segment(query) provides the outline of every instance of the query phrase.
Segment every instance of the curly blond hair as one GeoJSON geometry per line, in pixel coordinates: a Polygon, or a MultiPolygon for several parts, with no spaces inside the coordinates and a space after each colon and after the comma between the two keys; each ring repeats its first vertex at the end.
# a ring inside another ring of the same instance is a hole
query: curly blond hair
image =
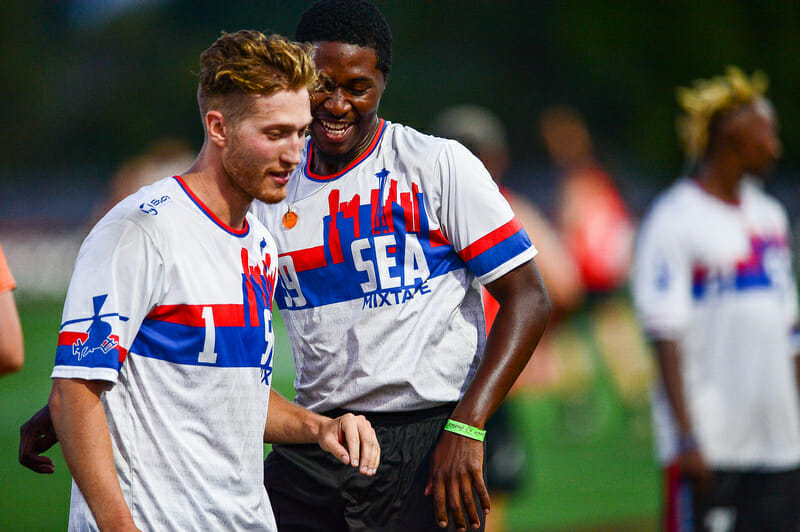
{"type": "Polygon", "coordinates": [[[696,80],[691,88],[680,87],[676,89],[676,96],[683,113],[677,120],[678,135],[690,163],[696,163],[706,154],[709,147],[712,127],[717,120],[731,111],[752,103],[762,98],[768,86],[768,78],[763,72],[757,71],[749,78],[742,70],[734,66],[728,66],[725,71],[725,75],[715,77],[709,80],[696,80]]]}
{"type": "Polygon", "coordinates": [[[311,45],[292,42],[277,34],[269,36],[254,30],[243,30],[223,35],[201,54],[201,67],[197,97],[202,116],[212,109],[219,109],[229,119],[235,121],[248,110],[252,100],[246,95],[269,95],[281,90],[297,90],[305,88],[312,92],[317,86],[318,78],[311,54],[311,45]]]}

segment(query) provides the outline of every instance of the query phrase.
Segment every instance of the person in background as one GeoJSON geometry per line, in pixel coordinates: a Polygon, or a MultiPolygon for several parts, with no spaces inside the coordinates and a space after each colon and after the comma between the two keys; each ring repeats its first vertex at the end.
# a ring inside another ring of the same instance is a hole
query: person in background
{"type": "MultiPolygon", "coordinates": [[[[611,393],[613,403],[619,405],[626,418],[643,411],[647,403],[647,391],[654,372],[651,356],[638,324],[627,292],[636,224],[613,176],[600,161],[588,125],[580,112],[573,107],[565,105],[551,105],[544,110],[539,119],[540,132],[550,163],[555,171],[552,203],[547,211],[561,239],[578,268],[584,289],[585,303],[569,322],[579,334],[573,336],[571,353],[565,357],[570,361],[572,388],[585,398],[574,403],[580,408],[589,407],[595,401],[589,397],[594,393],[611,393]],[[603,384],[608,378],[610,386],[603,384]]],[[[569,428],[578,435],[600,429],[602,425],[569,428]]],[[[584,414],[574,419],[590,419],[584,414]]]]}
{"type": "Polygon", "coordinates": [[[22,368],[24,361],[24,345],[22,329],[14,295],[16,284],[7,263],[2,247],[0,247],[0,375],[17,372],[22,368]]]}
{"type": "MultiPolygon", "coordinates": [[[[579,306],[583,298],[583,283],[576,265],[553,227],[533,203],[520,194],[502,185],[511,163],[505,128],[498,116],[482,106],[466,104],[449,107],[437,113],[430,128],[432,134],[458,141],[479,158],[491,175],[527,233],[536,241],[539,252],[536,261],[552,304],[552,314],[546,330],[537,348],[535,363],[528,363],[511,394],[521,386],[533,386],[547,379],[543,372],[554,363],[550,345],[551,333],[558,325],[560,319],[579,306]]],[[[498,532],[504,529],[508,499],[523,481],[528,459],[525,436],[516,432],[506,399],[485,426],[488,434],[486,448],[486,481],[492,500],[492,511],[486,522],[486,532],[498,532]]],[[[491,328],[499,305],[484,287],[482,294],[488,332],[491,328]]]]}
{"type": "Polygon", "coordinates": [[[653,393],[653,416],[658,455],[664,469],[664,529],[668,531],[797,531],[800,527],[800,407],[798,403],[798,308],[787,214],[778,201],[763,191],[759,180],[768,174],[781,152],[774,109],[764,95],[768,82],[761,72],[750,77],[730,66],[725,74],[677,91],[682,114],[679,131],[691,170],[657,198],[645,218],[638,238],[633,275],[633,290],[638,318],[655,347],[660,375],[653,393]]]}
{"type": "Polygon", "coordinates": [[[558,174],[556,188],[555,223],[579,270],[588,295],[592,296],[608,294],[623,285],[628,279],[634,231],[632,218],[612,177],[598,162],[589,129],[580,113],[572,107],[555,105],[545,109],[540,118],[540,132],[549,157],[558,174]]]}

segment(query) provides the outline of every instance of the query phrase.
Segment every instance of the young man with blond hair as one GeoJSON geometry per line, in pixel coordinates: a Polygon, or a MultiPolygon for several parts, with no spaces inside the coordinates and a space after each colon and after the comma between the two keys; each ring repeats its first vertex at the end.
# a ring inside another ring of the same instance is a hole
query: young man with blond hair
{"type": "Polygon", "coordinates": [[[285,198],[288,177],[300,160],[300,149],[309,121],[309,91],[316,83],[316,72],[306,49],[277,36],[267,37],[253,30],[224,35],[202,54],[198,99],[205,132],[204,146],[192,166],[182,175],[163,179],[127,197],[98,222],[81,247],[67,296],[59,338],[49,408],[73,481],[69,530],[277,530],[262,478],[263,441],[315,443],[341,461],[373,474],[380,456],[374,432],[366,420],[349,414],[332,420],[287,402],[270,388],[273,350],[272,301],[277,275],[277,250],[271,234],[247,211],[254,197],[269,204],[285,198]]]}

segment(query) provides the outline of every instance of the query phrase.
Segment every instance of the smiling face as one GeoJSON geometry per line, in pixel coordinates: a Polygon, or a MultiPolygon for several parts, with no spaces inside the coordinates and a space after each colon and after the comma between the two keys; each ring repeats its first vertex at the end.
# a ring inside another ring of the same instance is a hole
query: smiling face
{"type": "Polygon", "coordinates": [[[311,120],[308,91],[304,88],[299,90],[282,90],[267,96],[243,96],[252,99],[248,111],[240,119],[228,124],[229,128],[227,141],[222,153],[222,164],[232,186],[250,197],[269,203],[276,203],[285,198],[289,175],[299,163],[303,141],[307,127],[311,120]]]}
{"type": "Polygon", "coordinates": [[[379,123],[377,111],[386,83],[384,76],[378,68],[375,51],[371,48],[337,42],[314,42],[314,60],[322,79],[322,88],[311,96],[311,112],[313,119],[310,130],[314,145],[314,159],[311,163],[313,172],[325,175],[339,171],[357,157],[371,142],[379,123]]]}

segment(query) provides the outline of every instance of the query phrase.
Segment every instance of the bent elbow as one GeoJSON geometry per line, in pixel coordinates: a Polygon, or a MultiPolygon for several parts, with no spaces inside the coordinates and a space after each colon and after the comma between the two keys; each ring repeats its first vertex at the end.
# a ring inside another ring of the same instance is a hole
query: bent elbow
{"type": "Polygon", "coordinates": [[[15,373],[20,371],[24,364],[24,354],[21,349],[8,353],[3,353],[0,357],[0,375],[15,373]]]}

